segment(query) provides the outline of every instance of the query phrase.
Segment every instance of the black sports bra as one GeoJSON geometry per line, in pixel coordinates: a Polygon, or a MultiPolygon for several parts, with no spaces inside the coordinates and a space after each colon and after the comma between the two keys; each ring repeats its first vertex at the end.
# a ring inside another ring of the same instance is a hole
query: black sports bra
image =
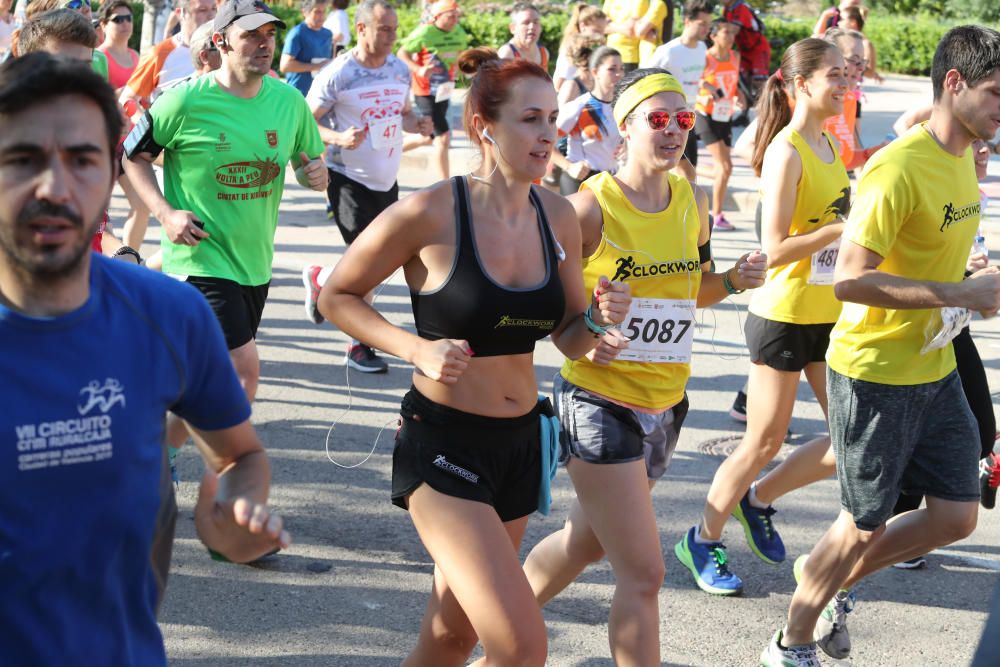
{"type": "Polygon", "coordinates": [[[533,188],[530,192],[530,200],[536,211],[546,267],[545,277],[539,285],[526,288],[510,288],[497,283],[483,269],[475,242],[468,189],[464,177],[453,177],[452,184],[455,204],[456,246],[452,268],[443,285],[431,291],[421,292],[411,291],[411,302],[418,336],[428,340],[447,338],[467,340],[476,357],[532,353],[536,341],[547,336],[557,327],[565,313],[565,297],[558,270],[557,243],[553,237],[541,202],[533,188]]]}

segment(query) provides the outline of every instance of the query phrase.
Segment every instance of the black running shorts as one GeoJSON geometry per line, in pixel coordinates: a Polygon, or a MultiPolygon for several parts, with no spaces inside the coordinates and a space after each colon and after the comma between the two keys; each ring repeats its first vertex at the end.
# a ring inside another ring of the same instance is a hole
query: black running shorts
{"type": "Polygon", "coordinates": [[[722,141],[728,147],[732,147],[732,125],[731,121],[719,122],[697,111],[695,129],[700,140],[707,146],[722,141]]]}
{"type": "Polygon", "coordinates": [[[232,350],[242,346],[254,339],[258,330],[269,289],[269,283],[257,286],[245,286],[227,279],[208,277],[189,276],[186,281],[200,291],[206,299],[216,316],[223,331],[228,349],[232,350]]]}
{"type": "Polygon", "coordinates": [[[746,340],[752,362],[765,365],[780,371],[802,371],[808,363],[825,362],[825,357],[833,324],[795,324],[776,321],[760,317],[752,313],[748,313],[745,328],[746,340]]]}
{"type": "Polygon", "coordinates": [[[440,136],[448,133],[450,129],[447,116],[450,105],[450,100],[436,101],[434,96],[415,96],[414,100],[417,107],[421,114],[432,119],[433,131],[433,136],[440,136]]]}
{"type": "Polygon", "coordinates": [[[329,178],[327,189],[328,200],[336,223],[346,244],[350,245],[379,214],[398,200],[398,183],[394,183],[388,191],[382,192],[374,190],[332,169],[328,169],[329,178]]]}
{"type": "Polygon", "coordinates": [[[493,507],[502,521],[506,522],[529,515],[537,509],[541,480],[540,404],[526,415],[513,418],[495,418],[467,413],[433,402],[413,388],[403,397],[401,409],[402,422],[393,454],[392,503],[406,510],[409,496],[423,483],[445,495],[486,503],[493,507]]]}

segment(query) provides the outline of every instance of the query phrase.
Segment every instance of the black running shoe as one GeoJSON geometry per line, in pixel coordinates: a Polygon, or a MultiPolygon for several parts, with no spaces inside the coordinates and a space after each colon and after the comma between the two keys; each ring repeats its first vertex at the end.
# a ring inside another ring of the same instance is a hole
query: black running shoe
{"type": "Polygon", "coordinates": [[[349,346],[345,358],[345,362],[351,369],[365,373],[386,373],[388,370],[388,366],[384,360],[377,356],[372,348],[363,344],[357,344],[349,346]]]}
{"type": "Polygon", "coordinates": [[[746,407],[747,396],[741,389],[737,394],[729,413],[732,419],[745,424],[747,422],[746,407]]]}

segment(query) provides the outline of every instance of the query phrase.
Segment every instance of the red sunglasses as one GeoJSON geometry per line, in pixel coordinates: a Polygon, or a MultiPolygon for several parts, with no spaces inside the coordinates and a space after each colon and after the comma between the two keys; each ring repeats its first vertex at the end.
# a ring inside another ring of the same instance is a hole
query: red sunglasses
{"type": "Polygon", "coordinates": [[[665,129],[672,118],[676,121],[678,128],[683,131],[690,131],[695,125],[695,113],[691,111],[686,111],[670,112],[657,110],[644,113],[635,111],[636,115],[644,116],[650,129],[654,131],[661,131],[665,129]]]}

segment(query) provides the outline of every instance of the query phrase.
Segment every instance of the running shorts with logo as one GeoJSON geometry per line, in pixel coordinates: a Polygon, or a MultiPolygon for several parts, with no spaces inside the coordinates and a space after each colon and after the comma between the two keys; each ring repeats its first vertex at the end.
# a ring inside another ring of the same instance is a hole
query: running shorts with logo
{"type": "MultiPolygon", "coordinates": [[[[809,256],[768,270],[764,285],[754,291],[749,308],[750,313],[745,330],[752,361],[783,371],[801,371],[808,363],[822,361],[827,344],[830,326],[837,319],[841,306],[833,291],[833,272],[839,248],[838,239],[809,256]]],[[[802,175],[796,187],[796,201],[789,225],[789,235],[794,236],[810,233],[845,216],[850,208],[850,185],[847,173],[830,136],[824,134],[833,155],[833,162],[824,162],[794,128],[786,127],[778,133],[773,141],[787,141],[797,151],[802,164],[802,175]]]]}
{"type": "MultiPolygon", "coordinates": [[[[957,375],[953,345],[922,351],[941,327],[940,309],[896,309],[845,303],[832,332],[828,351],[831,435],[837,455],[844,505],[861,529],[872,530],[887,519],[900,490],[960,501],[973,501],[978,497],[977,466],[981,443],[957,375]]],[[[873,156],[859,181],[857,198],[842,237],[884,258],[878,270],[907,279],[951,283],[962,281],[967,257],[980,222],[979,192],[969,149],[959,158],[943,150],[923,124],[873,156]]]]}
{"type": "Polygon", "coordinates": [[[409,496],[424,482],[438,492],[455,497],[485,503],[493,507],[503,522],[526,516],[537,510],[542,471],[540,430],[541,402],[527,414],[512,418],[496,418],[468,413],[431,401],[412,387],[403,399],[401,410],[402,421],[393,454],[392,503],[406,510],[409,496]]]}
{"type": "Polygon", "coordinates": [[[350,150],[330,145],[325,152],[324,159],[329,171],[328,198],[336,223],[348,245],[386,208],[398,199],[396,179],[401,161],[403,140],[402,121],[410,90],[410,73],[405,64],[393,55],[388,56],[384,64],[374,68],[363,67],[350,51],[346,51],[317,74],[307,97],[310,108],[329,110],[320,122],[337,131],[354,127],[367,131],[358,148],[350,150]]]}
{"type": "Polygon", "coordinates": [[[792,324],[760,317],[750,312],[745,323],[744,331],[752,363],[761,363],[777,370],[799,372],[811,363],[824,362],[829,342],[829,336],[834,324],[792,324]]]}
{"type": "Polygon", "coordinates": [[[594,464],[611,464],[645,459],[648,479],[660,480],[669,465],[678,442],[681,428],[690,404],[686,395],[680,403],[657,413],[642,412],[616,403],[569,383],[557,373],[553,386],[554,403],[562,429],[560,440],[561,451],[560,462],[565,463],[572,457],[594,464]]]}
{"type": "Polygon", "coordinates": [[[640,459],[648,446],[647,475],[654,480],[664,473],[683,418],[686,383],[689,377],[695,306],[702,276],[698,247],[700,219],[692,188],[686,179],[670,174],[671,200],[666,210],[654,213],[641,212],[629,203],[614,177],[604,172],[588,179],[582,187],[592,191],[603,211],[606,232],[595,252],[583,262],[584,287],[591,291],[602,274],[629,284],[632,296],[631,309],[621,329],[632,340],[629,349],[608,365],[598,365],[585,358],[565,361],[560,373],[566,389],[556,394],[568,421],[563,422],[565,453],[589,461],[619,462],[640,459]]]}

